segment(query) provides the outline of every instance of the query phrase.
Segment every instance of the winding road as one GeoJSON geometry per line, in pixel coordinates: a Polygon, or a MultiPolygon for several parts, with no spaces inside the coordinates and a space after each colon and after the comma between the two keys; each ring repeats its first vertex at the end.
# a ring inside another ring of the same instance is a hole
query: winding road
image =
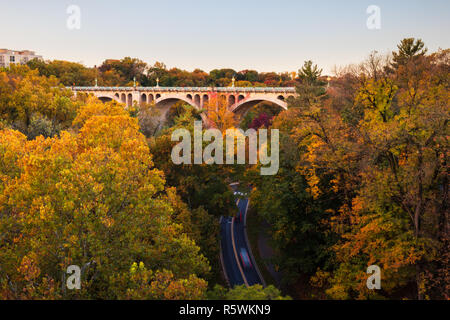
{"type": "MultiPolygon", "coordinates": [[[[221,247],[223,268],[227,279],[231,287],[244,284],[250,286],[257,284],[263,285],[263,281],[260,276],[256,266],[255,260],[252,255],[250,248],[247,247],[245,224],[249,201],[247,198],[239,198],[236,195],[237,205],[237,212],[236,217],[222,217],[220,222],[221,224],[221,247]],[[246,249],[251,261],[251,266],[246,268],[242,263],[239,254],[241,248],[246,249]],[[242,222],[239,217],[242,212],[242,222]]],[[[235,184],[232,189],[237,193],[237,187],[235,184]]]]}

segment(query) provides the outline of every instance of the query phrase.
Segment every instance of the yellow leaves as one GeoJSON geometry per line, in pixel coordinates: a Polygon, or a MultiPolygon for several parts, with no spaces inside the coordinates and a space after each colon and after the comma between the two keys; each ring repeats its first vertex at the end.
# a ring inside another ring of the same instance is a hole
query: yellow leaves
{"type": "Polygon", "coordinates": [[[322,288],[326,287],[328,282],[331,275],[329,272],[324,271],[319,268],[314,275],[310,278],[310,282],[312,286],[319,288],[322,288]]]}
{"type": "Polygon", "coordinates": [[[308,186],[307,191],[312,195],[314,199],[316,199],[320,196],[321,192],[319,187],[318,186],[320,179],[316,174],[316,172],[314,168],[310,168],[299,166],[296,170],[301,174],[305,176],[307,181],[308,186]]]}
{"type": "Polygon", "coordinates": [[[110,217],[100,217],[100,222],[107,228],[109,228],[113,227],[114,223],[114,219],[110,217]]]}
{"type": "Polygon", "coordinates": [[[175,280],[172,272],[165,270],[156,273],[153,281],[151,282],[150,287],[152,294],[156,299],[175,300],[188,300],[203,299],[207,288],[207,283],[205,280],[201,279],[194,275],[189,275],[188,279],[181,279],[175,280]]]}
{"type": "Polygon", "coordinates": [[[218,129],[223,133],[228,129],[235,128],[237,125],[237,119],[235,115],[228,107],[228,103],[225,97],[219,97],[211,97],[211,99],[206,103],[205,107],[206,111],[206,115],[211,125],[218,129]]]}
{"type": "Polygon", "coordinates": [[[48,220],[49,216],[50,218],[52,214],[53,213],[51,209],[44,205],[41,205],[39,209],[39,216],[41,220],[48,220]]]}
{"type": "Polygon", "coordinates": [[[360,212],[363,208],[364,204],[364,200],[363,199],[359,197],[356,197],[352,199],[352,210],[354,210],[356,212],[360,212]]]}
{"type": "Polygon", "coordinates": [[[339,186],[340,182],[338,178],[334,179],[333,178],[330,182],[332,191],[335,193],[338,193],[339,191],[339,186]]]}
{"type": "Polygon", "coordinates": [[[137,270],[137,264],[135,261],[130,268],[130,274],[135,274],[137,270]]]}
{"type": "Polygon", "coordinates": [[[141,261],[140,261],[138,265],[136,262],[133,262],[132,266],[130,268],[130,273],[131,275],[135,275],[138,272],[146,272],[145,264],[141,261]]]}
{"type": "MultiPolygon", "coordinates": [[[[164,191],[165,183],[162,171],[153,168],[152,158],[145,138],[139,131],[138,123],[120,106],[114,103],[104,104],[91,99],[82,107],[74,124],[77,130],[69,132],[64,131],[53,138],[38,137],[28,141],[25,136],[17,131],[6,129],[0,131],[0,231],[4,240],[0,246],[0,257],[2,268],[18,285],[18,291],[26,292],[26,298],[33,298],[48,292],[53,296],[60,287],[61,271],[69,265],[95,261],[101,264],[101,279],[112,279],[126,271],[137,256],[143,261],[133,266],[144,292],[148,292],[150,280],[158,282],[152,271],[146,271],[145,266],[167,268],[172,272],[160,276],[168,280],[157,293],[152,296],[175,298],[202,297],[206,288],[206,282],[190,274],[206,275],[210,270],[209,264],[194,241],[186,235],[187,229],[182,227],[182,221],[190,220],[190,210],[177,198],[175,189],[166,197],[164,191]],[[178,209],[180,221],[176,220],[173,214],[178,209]]],[[[49,97],[49,104],[45,106],[45,111],[68,107],[67,102],[62,96],[57,99],[39,88],[33,88],[31,83],[21,83],[22,89],[15,98],[30,105],[18,111],[26,113],[49,97]],[[36,89],[40,95],[36,99],[36,89]]],[[[105,291],[91,291],[86,297],[112,298],[113,294],[109,289],[105,291]]],[[[127,282],[118,290],[123,293],[128,290],[127,282]]],[[[0,78],[0,109],[2,105],[2,83],[0,78]]]]}
{"type": "Polygon", "coordinates": [[[137,120],[124,115],[118,116],[96,116],[89,119],[82,128],[79,133],[78,140],[81,147],[86,148],[91,148],[95,146],[103,146],[111,148],[117,151],[123,145],[137,142],[131,142],[136,139],[140,146],[136,146],[142,149],[138,151],[143,151],[146,147],[145,138],[139,131],[137,120]]]}
{"type": "Polygon", "coordinates": [[[127,116],[128,114],[124,107],[114,101],[110,102],[104,103],[91,96],[88,100],[86,105],[80,107],[77,117],[73,120],[73,126],[77,128],[81,128],[89,119],[95,116],[127,116]]]}
{"type": "Polygon", "coordinates": [[[122,279],[118,278],[119,282],[124,280],[128,283],[126,293],[119,292],[119,298],[122,299],[145,300],[151,299],[178,300],[204,299],[207,288],[207,282],[193,274],[191,274],[185,278],[179,278],[171,271],[165,269],[156,271],[148,270],[142,261],[138,263],[133,262],[129,270],[128,274],[122,276],[122,279]]]}
{"type": "Polygon", "coordinates": [[[320,190],[318,186],[318,184],[320,180],[317,176],[311,176],[309,180],[308,178],[308,185],[310,186],[309,190],[308,190],[315,200],[316,199],[320,196],[320,190]]]}
{"type": "Polygon", "coordinates": [[[47,120],[47,126],[52,126],[52,128],[48,127],[47,133],[59,131],[60,127],[65,128],[69,126],[76,109],[76,102],[70,100],[72,93],[68,90],[58,87],[58,81],[52,77],[48,78],[44,76],[39,76],[38,70],[30,70],[26,65],[21,67],[8,70],[5,72],[0,72],[0,111],[7,123],[14,123],[15,127],[33,138],[36,134],[44,132],[33,131],[32,119],[36,117],[47,120]]]}
{"type": "MultiPolygon", "coordinates": [[[[17,162],[20,159],[24,152],[24,146],[26,141],[26,137],[18,131],[7,129],[3,129],[5,130],[0,130],[0,176],[1,180],[7,180],[16,176],[19,172],[19,168],[17,162]]],[[[0,186],[0,191],[2,190],[3,182],[0,186]]]]}
{"type": "Polygon", "coordinates": [[[366,80],[364,84],[360,87],[358,95],[356,98],[356,102],[361,102],[364,106],[370,110],[376,111],[373,116],[379,117],[382,121],[386,122],[393,114],[390,109],[392,101],[398,88],[391,79],[383,78],[383,79],[376,81],[374,79],[370,79],[366,80]]]}
{"type": "Polygon", "coordinates": [[[104,188],[103,184],[99,183],[94,183],[93,190],[96,193],[100,193],[102,192],[104,188]]]}
{"type": "Polygon", "coordinates": [[[39,277],[40,273],[40,270],[37,263],[35,254],[34,253],[30,253],[30,254],[23,257],[21,262],[20,265],[17,270],[22,276],[25,280],[29,282],[34,280],[39,277]]]}
{"type": "MultiPolygon", "coordinates": [[[[79,239],[77,235],[76,235],[73,234],[68,236],[63,246],[66,248],[69,248],[76,247],[79,242],[79,239]]],[[[70,263],[67,264],[70,265],[70,263]]]]}

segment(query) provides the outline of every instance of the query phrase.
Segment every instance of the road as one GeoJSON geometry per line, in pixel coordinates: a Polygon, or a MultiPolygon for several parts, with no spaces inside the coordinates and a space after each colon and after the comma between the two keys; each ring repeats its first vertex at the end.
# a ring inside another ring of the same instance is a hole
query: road
{"type": "MultiPolygon", "coordinates": [[[[221,219],[221,241],[224,271],[226,274],[231,287],[244,284],[251,286],[255,284],[262,284],[262,281],[255,267],[256,266],[255,261],[247,245],[245,233],[245,223],[248,207],[249,200],[246,198],[240,198],[240,200],[236,194],[237,208],[236,217],[228,217],[221,219]],[[239,255],[239,253],[241,248],[245,248],[249,255],[252,266],[246,269],[242,264],[239,255]],[[242,213],[242,221],[239,220],[240,212],[242,213]]],[[[234,191],[237,191],[237,187],[233,186],[234,191]]]]}

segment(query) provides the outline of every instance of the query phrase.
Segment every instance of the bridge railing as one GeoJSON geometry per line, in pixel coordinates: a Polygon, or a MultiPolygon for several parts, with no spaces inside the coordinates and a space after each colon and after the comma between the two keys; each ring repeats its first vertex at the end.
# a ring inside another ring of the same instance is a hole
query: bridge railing
{"type": "Polygon", "coordinates": [[[223,92],[238,93],[247,92],[276,93],[295,93],[296,91],[294,87],[101,87],[97,86],[87,87],[74,86],[72,87],[66,87],[75,91],[134,91],[145,92],[149,91],[158,92],[223,92]]]}

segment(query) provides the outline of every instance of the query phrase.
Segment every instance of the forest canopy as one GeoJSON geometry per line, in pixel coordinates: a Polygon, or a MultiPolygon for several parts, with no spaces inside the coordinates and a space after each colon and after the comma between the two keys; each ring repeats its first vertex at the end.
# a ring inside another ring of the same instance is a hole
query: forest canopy
{"type": "Polygon", "coordinates": [[[449,295],[448,144],[450,49],[428,52],[423,40],[408,38],[401,41],[395,51],[385,56],[374,51],[361,63],[340,68],[328,80],[314,61],[305,61],[295,74],[226,69],[184,71],[176,68],[169,69],[161,62],[150,65],[138,59],[105,60],[100,67],[89,68],[74,62],[33,60],[26,65],[0,69],[0,299],[285,299],[450,299],[449,295]],[[259,104],[240,117],[219,102],[211,101],[202,111],[182,102],[175,104],[162,122],[155,104],[128,107],[113,101],[104,103],[92,96],[71,93],[70,85],[92,86],[97,78],[99,86],[132,86],[134,79],[142,86],[173,86],[231,86],[234,77],[235,86],[291,86],[296,88],[296,97],[287,101],[287,111],[266,103],[259,104]],[[171,141],[172,132],[179,128],[193,130],[194,121],[200,119],[223,132],[230,127],[279,129],[280,135],[280,168],[275,176],[259,176],[259,165],[175,165],[170,157],[175,142],[171,141]],[[277,288],[270,286],[238,287],[227,289],[219,261],[219,217],[236,214],[235,198],[229,184],[236,181],[250,186],[251,214],[258,218],[252,228],[265,229],[275,256],[270,260],[283,277],[277,288]],[[82,290],[64,290],[65,272],[68,265],[83,266],[82,290]],[[382,286],[380,290],[369,290],[366,285],[367,266],[380,266],[382,286]]]}

